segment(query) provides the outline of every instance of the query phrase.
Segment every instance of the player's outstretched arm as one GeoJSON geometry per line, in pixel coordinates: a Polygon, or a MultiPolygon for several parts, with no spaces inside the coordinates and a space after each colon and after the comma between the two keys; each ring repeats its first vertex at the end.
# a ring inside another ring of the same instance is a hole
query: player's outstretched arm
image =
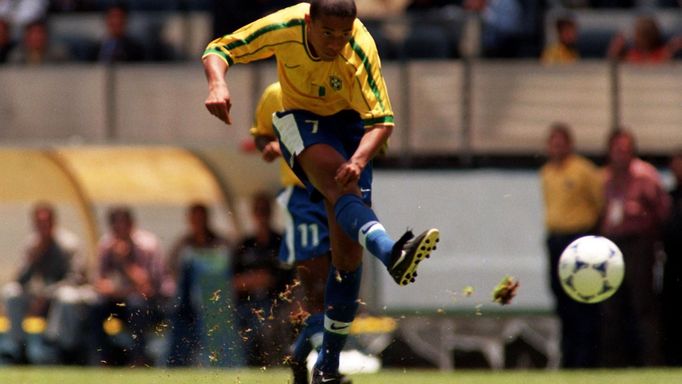
{"type": "Polygon", "coordinates": [[[230,94],[226,80],[226,75],[228,68],[227,63],[221,58],[215,55],[208,55],[203,60],[203,64],[206,77],[208,84],[209,93],[205,101],[205,105],[209,112],[216,117],[227,124],[231,124],[230,110],[231,106],[230,94]]]}

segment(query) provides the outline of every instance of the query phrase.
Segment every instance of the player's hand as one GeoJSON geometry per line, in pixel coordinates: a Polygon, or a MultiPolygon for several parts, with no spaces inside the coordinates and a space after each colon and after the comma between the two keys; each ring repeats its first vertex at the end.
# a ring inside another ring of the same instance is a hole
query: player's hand
{"type": "Polygon", "coordinates": [[[262,152],[262,158],[267,162],[271,162],[273,161],[282,155],[281,152],[279,143],[276,139],[268,143],[263,147],[262,152]]]}
{"type": "Polygon", "coordinates": [[[353,182],[357,182],[359,179],[364,167],[360,163],[353,161],[349,161],[342,164],[337,171],[335,176],[335,180],[339,185],[345,186],[353,182]]]}
{"type": "Polygon", "coordinates": [[[216,82],[216,83],[209,85],[209,93],[207,98],[205,101],[205,105],[209,112],[216,117],[227,124],[231,124],[230,110],[231,106],[230,94],[226,82],[216,82]]]}

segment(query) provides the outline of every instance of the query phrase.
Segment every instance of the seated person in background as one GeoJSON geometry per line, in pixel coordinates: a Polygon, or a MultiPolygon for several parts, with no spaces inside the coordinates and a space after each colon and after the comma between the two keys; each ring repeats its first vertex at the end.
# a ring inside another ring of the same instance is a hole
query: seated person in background
{"type": "Polygon", "coordinates": [[[682,36],[673,37],[667,43],[664,39],[659,25],[655,18],[648,16],[640,16],[635,21],[633,38],[631,43],[628,43],[625,37],[622,33],[617,34],[612,40],[609,46],[607,54],[610,59],[618,60],[622,60],[628,63],[641,64],[656,64],[666,62],[671,60],[677,51],[682,50],[682,36]]]}
{"type": "Polygon", "coordinates": [[[579,53],[576,48],[578,32],[578,27],[575,20],[570,17],[558,17],[555,23],[557,37],[557,41],[546,46],[542,52],[541,61],[544,64],[567,64],[576,62],[579,58],[579,53]]]}
{"type": "Polygon", "coordinates": [[[157,236],[149,232],[135,228],[133,216],[129,207],[117,207],[110,210],[108,217],[110,232],[102,237],[98,249],[97,274],[93,283],[100,298],[93,312],[93,325],[95,348],[101,354],[98,360],[104,364],[125,364],[144,365],[151,362],[145,352],[146,345],[145,334],[153,323],[159,319],[164,296],[168,295],[171,289],[164,278],[164,269],[160,245],[157,236]],[[118,345],[124,354],[117,354],[111,340],[125,340],[123,336],[117,339],[105,337],[105,331],[109,336],[126,335],[130,337],[123,345],[118,345]]]}
{"type": "Polygon", "coordinates": [[[104,63],[123,62],[137,62],[145,60],[145,52],[142,44],[130,36],[127,31],[129,9],[122,3],[115,3],[107,9],[105,17],[107,34],[102,41],[98,49],[97,60],[104,63]]]}
{"type": "Polygon", "coordinates": [[[51,42],[46,21],[41,19],[28,23],[24,29],[21,44],[12,51],[9,56],[8,62],[20,64],[37,65],[52,63],[60,63],[68,60],[69,56],[66,49],[61,45],[51,42]]]}
{"type": "MultiPolygon", "coordinates": [[[[281,243],[281,235],[272,228],[272,199],[267,193],[257,193],[253,199],[251,212],[255,227],[253,235],[247,236],[236,249],[234,257],[234,286],[236,290],[238,323],[244,346],[247,364],[251,366],[262,366],[280,362],[291,340],[278,339],[274,336],[280,324],[273,304],[284,285],[290,280],[291,272],[282,268],[278,257],[281,243]],[[273,325],[269,320],[276,320],[273,325]]],[[[287,319],[282,320],[287,323],[287,319]]]]}
{"type": "Polygon", "coordinates": [[[15,281],[6,284],[2,291],[5,307],[11,323],[10,336],[2,352],[16,361],[22,361],[24,357],[31,363],[56,363],[44,353],[32,348],[27,341],[22,322],[28,318],[36,318],[32,323],[37,325],[31,332],[43,333],[44,340],[53,346],[68,350],[77,347],[81,316],[77,313],[70,313],[66,309],[69,303],[75,303],[84,298],[75,287],[85,281],[85,267],[80,258],[80,241],[74,234],[62,228],[56,228],[56,215],[53,205],[42,202],[34,206],[32,216],[34,231],[28,239],[25,255],[15,281]]]}
{"type": "Polygon", "coordinates": [[[6,62],[10,52],[15,44],[12,38],[11,33],[11,28],[9,23],[6,19],[0,18],[0,63],[6,62]]]}
{"type": "MultiPolygon", "coordinates": [[[[202,352],[202,324],[206,322],[201,317],[206,313],[201,313],[203,304],[196,294],[195,285],[200,284],[194,271],[196,267],[195,260],[203,256],[209,258],[224,257],[224,266],[229,267],[228,260],[230,253],[230,244],[211,227],[209,208],[203,203],[193,203],[188,207],[186,217],[189,228],[188,232],[180,238],[171,251],[169,259],[169,267],[176,283],[177,289],[175,296],[177,301],[174,307],[172,332],[168,362],[168,366],[187,366],[194,365],[200,361],[198,353],[202,352]]],[[[216,262],[211,264],[213,272],[218,273],[216,265],[222,265],[216,262]]],[[[221,294],[228,295],[228,291],[221,294]]],[[[225,314],[224,319],[229,316],[225,314]]]]}

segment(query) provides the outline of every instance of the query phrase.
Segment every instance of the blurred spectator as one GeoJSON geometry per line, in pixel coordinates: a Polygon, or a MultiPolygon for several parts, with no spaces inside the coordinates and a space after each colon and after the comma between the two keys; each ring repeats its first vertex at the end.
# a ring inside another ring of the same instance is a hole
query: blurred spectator
{"type": "Polygon", "coordinates": [[[578,29],[576,21],[571,17],[559,17],[555,22],[557,40],[546,46],[542,53],[541,60],[542,64],[566,64],[576,62],[579,58],[579,53],[576,47],[577,43],[578,29]]]}
{"type": "Polygon", "coordinates": [[[659,365],[663,363],[661,346],[659,300],[655,287],[655,268],[657,264],[657,243],[661,237],[661,230],[670,210],[670,199],[659,182],[641,171],[644,167],[631,165],[636,158],[636,146],[634,137],[629,131],[619,130],[613,133],[608,142],[608,164],[605,169],[606,182],[605,187],[606,205],[600,230],[603,235],[614,241],[622,251],[626,267],[623,284],[613,297],[603,303],[602,329],[604,342],[601,350],[605,365],[611,367],[659,365]]]}
{"type": "Polygon", "coordinates": [[[247,364],[251,366],[263,366],[280,361],[291,340],[275,339],[281,319],[275,314],[277,308],[273,305],[284,285],[291,279],[290,272],[282,268],[278,257],[281,243],[281,235],[272,228],[272,199],[267,193],[257,193],[253,198],[251,212],[255,227],[254,234],[245,238],[237,248],[234,257],[234,282],[237,298],[237,311],[240,331],[245,347],[247,364]]]}
{"type": "Polygon", "coordinates": [[[47,24],[45,20],[41,19],[27,24],[24,29],[22,39],[22,44],[17,47],[10,53],[8,62],[29,65],[37,65],[63,62],[69,59],[68,51],[64,47],[56,42],[50,40],[49,32],[47,24]]]}
{"type": "Polygon", "coordinates": [[[559,259],[564,249],[574,240],[585,235],[595,234],[603,203],[603,185],[601,176],[596,167],[587,159],[574,153],[573,138],[569,126],[564,123],[555,123],[551,126],[547,144],[548,161],[540,170],[545,208],[545,225],[547,232],[547,246],[549,253],[549,274],[552,292],[554,295],[556,312],[561,322],[561,336],[562,368],[585,368],[596,367],[598,363],[599,318],[599,307],[591,304],[578,303],[570,298],[563,290],[557,274],[559,259]]]}
{"type": "Polygon", "coordinates": [[[648,16],[640,16],[635,21],[632,41],[628,42],[622,33],[617,34],[612,40],[609,46],[607,54],[609,58],[636,64],[654,64],[666,62],[672,59],[677,51],[682,50],[682,36],[677,36],[672,38],[666,42],[663,36],[659,25],[655,18],[648,16]]]}
{"type": "Polygon", "coordinates": [[[682,291],[682,150],[680,150],[671,157],[670,168],[675,181],[675,187],[670,193],[672,201],[672,208],[671,215],[666,225],[664,233],[664,244],[666,255],[662,295],[663,333],[664,337],[663,346],[667,365],[682,366],[682,329],[680,325],[682,321],[682,313],[679,309],[679,296],[682,291]]]}
{"type": "Polygon", "coordinates": [[[0,0],[0,19],[5,19],[13,26],[20,28],[24,28],[28,24],[37,20],[43,19],[47,16],[48,0],[0,0]]]}
{"type": "Polygon", "coordinates": [[[92,293],[86,288],[82,290],[77,287],[85,282],[85,264],[81,257],[80,241],[74,234],[56,225],[56,215],[54,207],[48,203],[38,203],[33,207],[32,218],[35,232],[28,239],[25,255],[16,280],[5,285],[2,292],[5,305],[11,324],[10,337],[1,352],[8,355],[16,362],[27,361],[31,363],[58,363],[62,353],[73,354],[76,348],[82,346],[80,336],[86,309],[79,305],[92,298],[92,293]],[[43,336],[30,338],[26,334],[38,334],[43,336]]]}
{"type": "MultiPolygon", "coordinates": [[[[211,228],[209,210],[205,204],[195,203],[189,206],[187,212],[188,233],[179,239],[170,254],[170,267],[177,283],[176,300],[172,321],[172,332],[168,362],[169,366],[188,366],[204,362],[199,353],[208,354],[207,338],[213,338],[220,333],[234,334],[232,340],[237,339],[234,323],[231,311],[223,311],[233,303],[231,288],[214,288],[207,285],[213,285],[205,280],[213,277],[221,284],[229,284],[231,277],[229,267],[230,249],[228,241],[211,228]],[[212,329],[212,325],[206,325],[206,317],[215,306],[219,307],[221,327],[212,329]],[[221,296],[228,300],[209,307],[205,305],[205,296],[209,296],[218,289],[222,290],[221,296]]],[[[230,365],[241,365],[241,353],[237,353],[239,358],[226,362],[230,365]]],[[[223,347],[219,357],[225,358],[229,349],[223,347]]]]}
{"type": "Polygon", "coordinates": [[[106,35],[101,42],[98,49],[97,60],[104,63],[125,62],[138,62],[145,59],[145,51],[143,45],[128,34],[128,23],[129,9],[122,3],[115,3],[107,9],[105,15],[106,31],[106,35]]]}
{"type": "Polygon", "coordinates": [[[464,0],[464,8],[477,13],[481,15],[482,21],[482,43],[483,55],[487,57],[504,58],[516,57],[518,54],[520,37],[523,31],[523,11],[521,5],[518,0],[464,0]]]}
{"type": "Polygon", "coordinates": [[[150,359],[146,352],[146,334],[152,324],[160,319],[164,296],[168,296],[172,288],[164,277],[162,254],[157,236],[149,232],[136,228],[130,207],[113,207],[108,214],[110,232],[104,235],[100,241],[98,249],[97,272],[94,283],[95,288],[99,296],[99,301],[93,311],[93,325],[95,348],[100,354],[98,361],[106,365],[128,364],[141,365],[150,364],[150,359]]]}
{"type": "Polygon", "coordinates": [[[11,31],[11,27],[9,23],[6,19],[0,18],[0,63],[6,62],[9,55],[15,44],[13,40],[11,31]]]}

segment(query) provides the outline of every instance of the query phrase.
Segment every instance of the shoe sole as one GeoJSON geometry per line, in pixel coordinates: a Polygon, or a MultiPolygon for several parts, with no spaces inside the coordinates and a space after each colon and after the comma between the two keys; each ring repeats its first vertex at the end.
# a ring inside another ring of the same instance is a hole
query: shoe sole
{"type": "Polygon", "coordinates": [[[417,245],[415,254],[409,265],[403,273],[399,280],[399,285],[405,286],[415,281],[417,275],[416,270],[420,262],[425,259],[430,257],[431,252],[436,249],[436,245],[439,241],[439,229],[430,229],[425,233],[417,245]]]}

